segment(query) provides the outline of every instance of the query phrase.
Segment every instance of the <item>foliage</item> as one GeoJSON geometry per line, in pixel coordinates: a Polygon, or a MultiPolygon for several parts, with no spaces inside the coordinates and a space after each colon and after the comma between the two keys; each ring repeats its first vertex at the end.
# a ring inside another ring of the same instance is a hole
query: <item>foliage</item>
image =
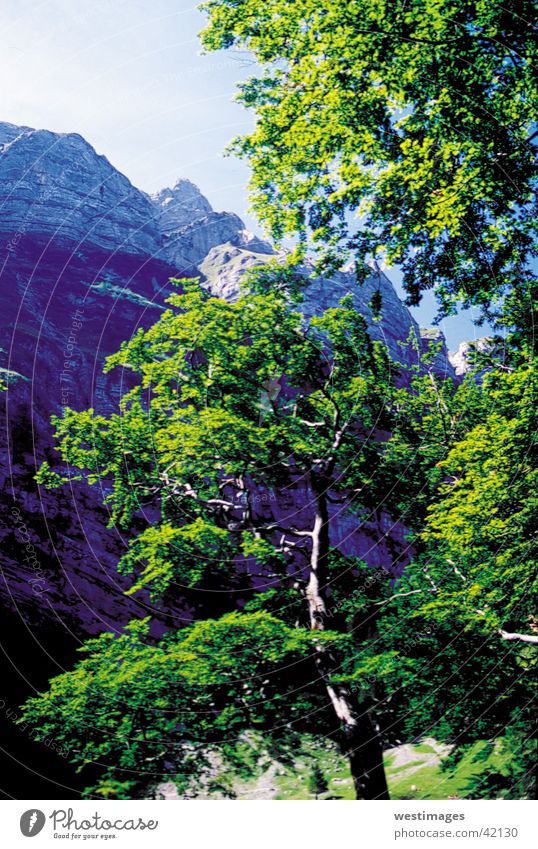
{"type": "Polygon", "coordinates": [[[312,767],[308,778],[307,789],[311,793],[317,798],[322,794],[328,792],[329,789],[327,781],[318,763],[314,763],[312,767]]]}
{"type": "MultiPolygon", "coordinates": [[[[313,648],[309,631],[287,627],[267,613],[232,613],[215,620],[207,620],[193,624],[155,643],[149,636],[149,619],[130,623],[121,636],[105,633],[87,642],[81,650],[84,656],[74,669],[51,680],[49,691],[28,701],[18,722],[29,722],[65,746],[77,767],[97,774],[97,783],[87,791],[89,795],[131,798],[172,777],[182,792],[187,792],[195,779],[211,787],[216,776],[215,758],[235,763],[246,731],[253,728],[264,731],[264,747],[278,753],[282,741],[277,728],[319,709],[314,688],[306,689],[311,670],[308,660],[313,648]]],[[[292,729],[286,739],[294,738],[292,729]]]]}
{"type": "Polygon", "coordinates": [[[301,733],[334,738],[338,729],[323,688],[358,697],[364,715],[374,708],[386,742],[429,734],[456,747],[455,757],[480,740],[496,746],[480,781],[474,778],[468,793],[497,792],[508,797],[530,793],[528,733],[533,690],[534,645],[504,639],[506,632],[534,630],[536,493],[536,367],[524,349],[513,366],[492,364],[480,383],[440,381],[433,370],[435,345],[411,377],[410,388],[382,346],[372,341],[348,298],[308,324],[289,302],[284,284],[271,292],[267,268],[254,291],[231,304],[206,294],[195,281],[187,281],[154,327],[136,333],[107,364],[133,373],[118,413],[105,417],[67,409],[55,423],[62,459],[74,470],[64,479],[44,464],[39,481],[53,487],[74,476],[102,486],[113,521],[134,532],[119,569],[132,577],[132,593],[147,587],[156,599],[183,598],[200,621],[154,644],[135,630],[117,638],[107,634],[89,645],[89,657],[27,705],[25,718],[69,747],[76,762],[102,764],[96,793],[138,793],[149,762],[157,775],[174,774],[183,790],[189,772],[200,783],[215,782],[214,756],[247,767],[244,734],[263,729],[268,747],[288,753],[301,733]],[[363,523],[382,509],[405,520],[412,561],[396,582],[384,566],[374,572],[358,559],[329,548],[330,499],[363,523]],[[266,504],[300,482],[313,505],[324,504],[325,550],[314,568],[314,537],[305,514],[280,512],[278,520],[266,504]],[[307,606],[313,571],[321,586],[315,617],[307,606]],[[512,757],[509,787],[504,752],[512,757]],[[330,659],[320,672],[319,656],[330,659]]]}
{"type": "MultiPolygon", "coordinates": [[[[61,456],[72,472],[63,478],[44,463],[37,480],[51,487],[76,477],[102,486],[113,523],[137,528],[119,569],[133,578],[131,593],[147,587],[156,599],[181,598],[201,620],[191,640],[203,640],[203,621],[214,615],[219,623],[243,594],[245,633],[255,617],[272,616],[282,629],[312,627],[311,572],[321,587],[316,602],[316,640],[311,645],[309,684],[304,694],[298,684],[293,705],[286,704],[286,721],[278,724],[282,741],[297,730],[310,730],[314,718],[318,733],[338,733],[338,722],[328,722],[329,695],[318,703],[320,689],[329,688],[332,657],[346,652],[347,635],[336,635],[324,620],[325,568],[342,566],[342,574],[334,579],[343,586],[354,581],[353,565],[328,550],[328,533],[316,565],[309,565],[316,547],[308,518],[266,515],[264,495],[304,482],[309,498],[326,505],[329,491],[354,486],[357,510],[366,509],[378,500],[376,474],[385,443],[373,435],[380,426],[387,431],[392,412],[394,369],[381,345],[370,340],[364,319],[352,308],[349,297],[307,325],[301,313],[293,312],[285,290],[244,295],[232,304],[210,296],[193,280],[183,281],[184,291],[169,298],[172,305],[151,329],[137,332],[107,363],[107,369],[118,367],[134,372],[134,386],[122,397],[119,413],[106,417],[68,409],[54,421],[61,456]],[[323,665],[315,665],[313,656],[322,657],[323,665]]],[[[211,711],[210,727],[235,733],[235,726],[248,727],[231,706],[220,705],[211,711]]],[[[211,643],[205,675],[229,665],[230,674],[237,674],[235,651],[211,643]]],[[[261,665],[274,662],[269,639],[262,645],[252,644],[261,665]]],[[[200,661],[196,668],[196,687],[205,688],[200,661]]],[[[257,728],[256,711],[250,710],[249,723],[257,728]]],[[[105,753],[116,746],[105,739],[101,744],[105,753]]],[[[69,698],[57,710],[70,712],[69,698]]],[[[342,684],[336,684],[339,699],[345,698],[342,684]]],[[[181,739],[183,720],[174,733],[181,739]]],[[[180,717],[183,696],[177,695],[180,717]]],[[[134,752],[133,761],[140,761],[141,752],[134,752]]]]}
{"type": "Polygon", "coordinates": [[[256,114],[255,130],[236,141],[232,149],[246,158],[252,168],[251,190],[254,209],[277,241],[290,234],[299,238],[298,255],[311,246],[318,251],[322,268],[339,266],[346,254],[355,258],[359,277],[366,273],[364,262],[370,257],[402,265],[409,303],[418,304],[423,289],[436,288],[442,312],[453,311],[458,302],[490,308],[493,298],[515,284],[523,292],[533,278],[528,263],[536,254],[536,119],[538,103],[538,49],[532,24],[535,10],[532,0],[499,4],[490,0],[396,0],[354,0],[350,2],[302,0],[206,0],[202,6],[209,18],[201,39],[208,50],[237,47],[251,53],[259,69],[241,88],[239,100],[256,114]]]}
{"type": "Polygon", "coordinates": [[[493,743],[486,743],[482,751],[476,752],[476,745],[469,751],[464,750],[463,757],[457,761],[452,773],[456,775],[467,758],[475,767],[469,776],[464,789],[465,797],[473,799],[490,798],[519,799],[532,799],[536,797],[536,740],[534,712],[532,708],[523,715],[516,715],[507,727],[503,735],[493,743]],[[474,756],[472,761],[469,755],[474,756]]]}
{"type": "Polygon", "coordinates": [[[481,626],[483,631],[509,627],[527,628],[536,589],[536,567],[537,551],[534,530],[537,526],[538,484],[536,441],[537,425],[536,405],[538,388],[536,366],[530,363],[513,372],[492,372],[484,378],[484,392],[490,404],[489,413],[483,422],[470,430],[465,438],[456,443],[441,467],[445,480],[439,491],[439,500],[431,506],[423,537],[431,560],[431,574],[440,587],[434,603],[440,619],[443,609],[457,610],[471,624],[481,626]],[[447,571],[453,573],[447,580],[447,571]]]}
{"type": "Polygon", "coordinates": [[[427,520],[417,539],[417,555],[395,589],[393,600],[383,604],[376,620],[376,640],[360,638],[353,675],[370,686],[379,702],[378,708],[404,735],[426,733],[456,746],[457,758],[479,739],[498,740],[496,759],[473,781],[468,793],[516,798],[533,795],[535,673],[537,648],[516,635],[536,635],[536,536],[537,518],[536,429],[536,367],[533,361],[513,371],[497,370],[485,375],[482,392],[486,407],[482,420],[457,441],[438,466],[442,478],[428,511],[427,520]],[[396,701],[399,705],[396,718],[390,706],[396,701]]]}
{"type": "MultiPolygon", "coordinates": [[[[185,588],[230,586],[230,564],[237,558],[259,562],[283,578],[289,547],[274,545],[275,530],[256,507],[261,493],[321,468],[328,458],[338,464],[333,477],[339,488],[353,485],[368,504],[377,499],[372,477],[384,444],[371,438],[374,430],[390,420],[394,372],[383,347],[369,339],[364,320],[346,300],[307,327],[301,314],[290,311],[284,292],[243,296],[233,304],[209,296],[192,280],[184,293],[169,298],[175,309],[166,311],[149,331],[140,330],[108,361],[107,370],[118,366],[135,373],[137,384],[122,397],[120,413],[105,417],[66,409],[62,418],[53,418],[62,459],[73,469],[72,479],[85,476],[90,484],[106,480],[105,497],[112,521],[127,528],[144,509],[157,508],[161,515],[137,535],[120,563],[121,572],[136,575],[132,593],[146,584],[157,597],[178,586],[185,588]]],[[[63,481],[44,463],[37,478],[40,482],[56,487],[63,481]]]]}

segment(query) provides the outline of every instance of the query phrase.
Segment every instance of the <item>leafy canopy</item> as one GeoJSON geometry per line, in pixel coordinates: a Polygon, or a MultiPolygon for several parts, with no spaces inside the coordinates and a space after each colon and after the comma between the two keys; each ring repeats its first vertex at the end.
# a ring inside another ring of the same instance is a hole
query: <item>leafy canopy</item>
{"type": "MultiPolygon", "coordinates": [[[[259,495],[304,481],[322,483],[322,499],[328,490],[354,485],[364,506],[373,498],[372,477],[386,441],[377,432],[387,428],[394,394],[393,369],[382,346],[369,340],[365,322],[346,299],[308,324],[299,312],[294,312],[284,291],[243,296],[232,304],[211,296],[194,281],[182,281],[184,291],[169,298],[172,306],[150,330],[137,332],[107,363],[107,369],[121,367],[132,386],[121,398],[120,411],[107,417],[68,409],[55,421],[60,453],[75,475],[102,486],[113,522],[136,529],[119,569],[133,575],[132,592],[147,586],[154,595],[187,599],[202,621],[157,645],[135,646],[130,638],[108,635],[90,645],[91,656],[76,669],[53,682],[51,692],[29,703],[25,717],[52,733],[67,716],[68,744],[79,760],[103,765],[111,782],[150,758],[175,763],[195,747],[218,746],[221,754],[249,728],[274,729],[282,743],[299,731],[335,734],[339,727],[327,694],[331,671],[317,672],[313,657],[346,650],[347,637],[327,629],[310,634],[306,589],[315,546],[312,529],[295,528],[296,514],[275,520],[259,495]],[[160,702],[169,687],[176,707],[174,717],[151,712],[150,693],[160,702]],[[108,698],[117,702],[117,709],[95,708],[93,679],[99,699],[101,678],[108,698]],[[123,755],[118,753],[125,740],[124,723],[141,730],[123,755]],[[237,589],[247,601],[242,613],[226,613],[235,605],[237,589]],[[175,743],[156,755],[157,741],[169,734],[175,743]],[[94,733],[86,741],[84,722],[95,712],[94,733]],[[280,669],[274,698],[269,697],[272,670],[280,669]],[[203,705],[208,717],[197,720],[197,704],[203,705]],[[244,704],[245,688],[256,701],[244,704]],[[176,640],[181,654],[169,655],[176,640]],[[101,664],[92,679],[92,663],[101,664]],[[310,537],[310,551],[300,544],[310,537]],[[124,643],[131,653],[122,660],[124,643]],[[147,740],[156,742],[146,755],[147,740]]],[[[354,563],[325,551],[340,583],[354,581],[354,563]]],[[[73,476],[62,479],[45,463],[37,479],[54,487],[73,476]]],[[[316,580],[326,583],[325,568],[316,580]]]]}
{"type": "MultiPolygon", "coordinates": [[[[143,629],[135,639],[106,635],[89,646],[90,656],[27,707],[25,718],[47,733],[58,733],[80,763],[98,762],[105,771],[97,792],[127,795],[154,770],[159,775],[189,772],[201,781],[210,751],[237,760],[246,729],[262,729],[271,745],[293,745],[294,733],[334,734],[321,681],[314,671],[312,655],[320,640],[336,660],[329,675],[331,687],[344,687],[374,705],[386,739],[428,733],[460,747],[501,735],[520,776],[515,790],[506,790],[504,773],[488,772],[488,786],[504,786],[503,793],[528,794],[528,730],[532,690],[533,645],[504,641],[502,631],[533,629],[532,604],[535,595],[536,457],[536,370],[522,351],[517,367],[498,365],[477,384],[470,380],[458,388],[437,378],[427,360],[412,378],[412,391],[394,386],[395,371],[382,347],[370,341],[363,320],[346,300],[307,325],[280,289],[242,297],[232,304],[211,297],[191,280],[152,329],[138,332],[108,363],[107,368],[120,367],[131,380],[118,413],[107,417],[67,410],[56,423],[61,454],[75,473],[103,486],[112,519],[136,531],[120,567],[133,576],[132,592],[147,585],[154,594],[196,598],[201,621],[154,645],[143,629]],[[275,520],[262,496],[314,478],[362,518],[381,504],[414,530],[415,557],[400,580],[391,587],[384,568],[374,573],[332,549],[323,563],[330,594],[329,630],[308,634],[304,595],[306,583],[298,565],[307,553],[292,517],[275,520]],[[248,599],[242,612],[230,614],[237,588],[248,599]],[[140,531],[140,519],[147,509],[149,518],[140,531]]],[[[63,480],[45,465],[38,478],[55,486],[63,480]]]]}
{"type": "MultiPolygon", "coordinates": [[[[363,490],[362,503],[373,503],[376,495],[372,477],[383,449],[383,439],[374,438],[374,431],[388,427],[394,390],[392,368],[383,346],[370,340],[364,320],[346,300],[307,325],[301,313],[293,311],[283,292],[244,295],[233,304],[210,296],[195,281],[185,282],[186,290],[169,298],[172,306],[149,331],[140,330],[108,361],[106,369],[121,367],[135,375],[135,385],[122,396],[120,413],[105,417],[90,411],[65,410],[62,418],[54,418],[59,450],[77,478],[84,476],[92,484],[102,480],[112,522],[128,527],[145,508],[157,508],[160,520],[151,522],[133,540],[119,567],[138,576],[132,592],[147,584],[158,596],[174,587],[230,585],[231,564],[237,556],[261,563],[268,561],[282,573],[284,557],[275,553],[276,526],[264,516],[260,498],[269,489],[312,474],[328,474],[328,485],[363,490]]],[[[58,486],[63,480],[45,464],[38,475],[39,482],[58,486]]]]}
{"type": "Polygon", "coordinates": [[[365,687],[369,680],[379,699],[378,712],[407,736],[428,734],[457,746],[453,761],[464,755],[469,745],[487,739],[487,754],[495,754],[494,764],[485,765],[482,778],[468,787],[471,798],[498,794],[507,798],[533,798],[535,765],[536,645],[518,637],[537,637],[536,602],[538,594],[537,560],[538,490],[536,443],[537,425],[537,375],[534,360],[513,369],[495,370],[486,375],[481,388],[482,412],[478,420],[454,441],[447,455],[438,464],[437,486],[431,495],[426,520],[415,537],[416,556],[402,577],[392,601],[382,603],[374,640],[360,638],[349,672],[365,687]],[[396,718],[393,713],[394,702],[400,707],[396,718]]]}
{"type": "Polygon", "coordinates": [[[90,795],[131,798],[141,792],[146,794],[161,781],[172,779],[183,793],[205,781],[224,792],[215,765],[246,765],[241,752],[245,731],[263,731],[266,749],[293,740],[293,722],[311,716],[317,720],[320,704],[315,689],[309,683],[311,669],[308,659],[312,651],[311,635],[306,629],[289,628],[267,613],[230,613],[217,620],[200,621],[155,643],[149,635],[149,619],[130,623],[121,635],[105,633],[87,642],[81,650],[83,657],[73,669],[52,679],[48,692],[27,700],[18,723],[30,723],[65,746],[74,765],[93,769],[97,782],[86,791],[90,795]],[[283,724],[290,727],[288,734],[277,733],[283,724]]]}
{"type": "Polygon", "coordinates": [[[259,69],[241,88],[239,100],[256,114],[254,131],[236,141],[232,149],[247,158],[252,170],[251,190],[254,209],[277,241],[288,235],[299,237],[299,253],[307,247],[317,250],[323,267],[339,265],[346,254],[356,258],[359,277],[369,256],[402,266],[410,304],[417,304],[424,289],[435,288],[443,311],[451,311],[458,302],[486,307],[511,284],[524,287],[532,276],[526,263],[536,254],[536,141],[538,44],[534,27],[535,7],[532,0],[498,3],[493,0],[331,0],[209,0],[202,5],[209,19],[201,40],[207,49],[244,48],[254,56],[259,69]]]}

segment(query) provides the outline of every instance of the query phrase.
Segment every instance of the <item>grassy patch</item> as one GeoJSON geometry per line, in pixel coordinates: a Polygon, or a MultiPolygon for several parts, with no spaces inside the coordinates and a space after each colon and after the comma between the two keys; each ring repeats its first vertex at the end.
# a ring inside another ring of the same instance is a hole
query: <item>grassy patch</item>
{"type": "MultiPolygon", "coordinates": [[[[322,745],[312,738],[304,737],[299,751],[286,763],[265,757],[257,762],[256,748],[250,742],[243,756],[251,755],[250,769],[243,773],[227,774],[226,781],[239,792],[240,798],[273,798],[279,800],[354,800],[355,796],[352,778],[347,761],[334,745],[322,745]],[[315,763],[321,771],[328,790],[317,795],[312,790],[312,770],[315,763]],[[266,789],[262,788],[264,774],[267,774],[266,789]]],[[[505,756],[501,745],[480,741],[469,748],[453,768],[446,770],[442,769],[443,758],[427,743],[407,744],[404,749],[394,749],[385,755],[385,766],[391,799],[444,800],[452,798],[464,799],[469,794],[474,778],[483,774],[485,769],[499,764],[505,756]]],[[[215,792],[208,794],[215,799],[215,792]]]]}
{"type": "MultiPolygon", "coordinates": [[[[473,746],[453,771],[443,771],[441,759],[433,764],[423,756],[436,754],[435,749],[427,743],[411,744],[412,758],[405,763],[394,765],[397,757],[392,753],[386,756],[385,765],[391,799],[444,800],[451,798],[465,798],[470,779],[483,770],[486,743],[480,742],[473,746]],[[406,770],[412,770],[408,775],[406,770]]],[[[328,783],[329,792],[319,795],[319,799],[354,800],[353,783],[346,760],[336,750],[311,747],[307,751],[307,757],[296,762],[294,770],[287,769],[274,778],[277,789],[276,800],[307,800],[316,798],[308,790],[308,777],[312,759],[316,759],[328,783]]]]}
{"type": "Polygon", "coordinates": [[[386,761],[385,764],[385,768],[387,773],[392,776],[395,774],[411,768],[424,766],[424,761],[420,759],[421,760],[414,760],[407,763],[395,766],[388,766],[386,761]]]}
{"type": "Polygon", "coordinates": [[[18,381],[23,380],[28,382],[28,378],[15,371],[0,367],[0,384],[7,387],[7,386],[16,384],[18,381]]]}
{"type": "Polygon", "coordinates": [[[88,288],[94,293],[99,295],[108,296],[121,301],[126,300],[141,306],[163,309],[159,305],[149,300],[143,296],[125,287],[113,284],[112,282],[105,280],[91,284],[88,288]]]}
{"type": "Polygon", "coordinates": [[[424,754],[436,754],[436,750],[430,745],[426,743],[420,743],[414,745],[414,750],[419,753],[424,754]]]}
{"type": "Polygon", "coordinates": [[[425,766],[409,775],[399,778],[397,776],[389,777],[389,788],[392,799],[447,799],[451,795],[448,778],[441,773],[439,766],[425,766]]]}

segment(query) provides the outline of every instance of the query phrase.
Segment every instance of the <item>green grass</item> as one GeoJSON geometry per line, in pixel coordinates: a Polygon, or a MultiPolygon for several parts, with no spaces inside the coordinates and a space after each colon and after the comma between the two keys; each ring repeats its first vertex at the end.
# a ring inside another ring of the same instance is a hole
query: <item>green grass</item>
{"type": "MultiPolygon", "coordinates": [[[[440,762],[432,764],[431,759],[423,756],[436,754],[435,749],[427,743],[412,744],[412,759],[403,764],[395,764],[397,756],[391,753],[384,759],[391,798],[397,800],[411,799],[424,800],[445,800],[451,798],[465,798],[469,780],[483,770],[487,759],[495,756],[490,751],[491,747],[484,741],[475,744],[461,760],[454,771],[444,772],[440,762]]],[[[345,759],[336,750],[307,746],[307,757],[296,762],[294,771],[286,769],[274,778],[277,789],[276,800],[310,800],[316,797],[307,790],[309,770],[315,757],[329,785],[329,791],[317,798],[327,799],[354,800],[354,795],[352,779],[345,759]]]]}
{"type": "Polygon", "coordinates": [[[209,283],[214,283],[218,276],[224,265],[226,265],[226,274],[229,276],[245,267],[245,257],[255,257],[257,264],[261,265],[268,262],[273,259],[273,256],[268,254],[260,254],[248,249],[241,249],[234,246],[230,243],[226,243],[211,250],[200,266],[200,270],[209,283]]]}
{"type": "Polygon", "coordinates": [[[105,280],[90,284],[89,289],[95,294],[109,296],[119,300],[127,300],[142,306],[146,306],[163,309],[158,305],[143,296],[125,287],[113,284],[112,282],[105,280]]]}
{"type": "MultiPolygon", "coordinates": [[[[311,790],[312,767],[316,763],[321,769],[329,790],[316,796],[321,800],[354,800],[355,794],[348,763],[335,746],[320,744],[317,739],[303,736],[300,750],[282,760],[273,760],[266,754],[260,758],[257,739],[252,735],[241,754],[250,767],[242,771],[227,770],[222,776],[224,785],[244,799],[257,798],[260,791],[265,794],[260,798],[273,798],[279,800],[313,800],[317,798],[311,790]]],[[[442,770],[442,756],[436,751],[435,744],[420,742],[391,750],[385,757],[385,766],[391,800],[445,800],[453,798],[462,799],[469,795],[474,778],[484,774],[487,769],[507,768],[509,756],[500,742],[495,744],[480,740],[469,748],[457,763],[448,770],[442,770]]],[[[208,797],[223,798],[224,791],[211,790],[208,797]]],[[[442,747],[440,751],[448,751],[448,747],[442,747]]]]}
{"type": "Polygon", "coordinates": [[[427,754],[435,754],[436,750],[433,747],[426,743],[420,743],[418,744],[414,744],[414,748],[416,752],[427,754]]]}
{"type": "Polygon", "coordinates": [[[392,776],[400,772],[408,769],[421,766],[420,767],[424,765],[424,761],[420,759],[419,760],[415,760],[408,763],[392,767],[389,767],[385,761],[385,768],[388,773],[389,769],[392,776]]]}
{"type": "Polygon", "coordinates": [[[453,795],[450,791],[450,784],[442,774],[438,766],[426,766],[405,777],[388,776],[390,794],[392,799],[447,799],[449,795],[453,795]]]}
{"type": "Polygon", "coordinates": [[[331,747],[321,747],[305,738],[303,745],[303,751],[296,763],[294,771],[286,769],[283,775],[276,775],[275,782],[277,789],[276,799],[283,800],[312,800],[316,798],[308,789],[308,779],[313,762],[317,763],[322,771],[329,787],[328,792],[319,795],[318,799],[333,799],[350,800],[354,798],[353,784],[347,763],[336,749],[331,747]]]}
{"type": "Polygon", "coordinates": [[[465,798],[468,789],[469,781],[472,777],[481,773],[484,768],[484,762],[480,758],[480,754],[487,744],[482,741],[473,746],[470,750],[462,759],[454,770],[444,772],[439,764],[425,766],[408,775],[398,776],[395,770],[388,770],[388,778],[391,797],[395,799],[411,799],[438,800],[452,798],[465,798]]]}

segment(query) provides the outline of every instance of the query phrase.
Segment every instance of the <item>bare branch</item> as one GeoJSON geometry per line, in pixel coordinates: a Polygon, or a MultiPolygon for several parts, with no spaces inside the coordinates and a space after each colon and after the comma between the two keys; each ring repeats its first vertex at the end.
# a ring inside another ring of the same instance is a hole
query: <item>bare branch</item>
{"type": "Polygon", "coordinates": [[[277,523],[269,523],[271,524],[260,526],[253,526],[246,530],[259,531],[271,531],[276,530],[280,531],[284,534],[289,534],[300,537],[308,537],[312,538],[313,532],[298,529],[292,526],[287,528],[277,523]]]}
{"type": "Polygon", "coordinates": [[[447,558],[447,563],[452,566],[454,573],[466,584],[467,580],[466,576],[462,573],[451,559],[447,558]]]}
{"type": "Polygon", "coordinates": [[[404,593],[400,593],[396,594],[385,600],[381,602],[377,602],[374,606],[382,606],[392,601],[397,598],[404,597],[419,593],[422,594],[423,590],[417,589],[418,590],[409,591],[404,593]]]}
{"type": "Polygon", "coordinates": [[[223,480],[218,486],[219,490],[223,490],[226,486],[230,485],[234,485],[237,486],[237,481],[235,477],[231,477],[223,480]]]}
{"type": "Polygon", "coordinates": [[[538,644],[538,635],[529,635],[517,633],[510,633],[500,629],[498,633],[501,635],[503,639],[511,641],[516,640],[528,643],[534,644],[538,644]]]}

